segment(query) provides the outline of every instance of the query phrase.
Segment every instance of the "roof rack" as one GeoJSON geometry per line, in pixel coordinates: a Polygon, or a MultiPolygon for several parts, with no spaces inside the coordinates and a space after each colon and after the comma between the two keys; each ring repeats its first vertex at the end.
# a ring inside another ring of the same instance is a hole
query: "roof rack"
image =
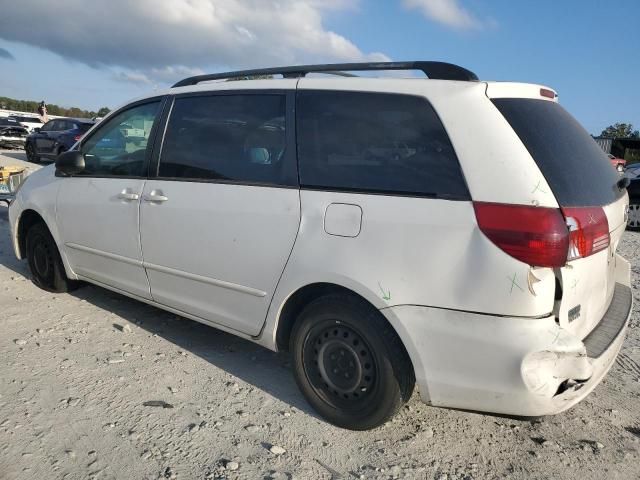
{"type": "Polygon", "coordinates": [[[174,84],[172,88],[194,85],[205,81],[229,79],[262,75],[281,75],[285,78],[299,78],[316,72],[346,76],[353,76],[344,71],[408,70],[421,70],[430,79],[473,81],[478,80],[477,76],[472,72],[462,67],[450,63],[434,61],[413,61],[411,62],[383,62],[327,64],[292,66],[245,70],[220,73],[199,75],[186,78],[174,84]]]}

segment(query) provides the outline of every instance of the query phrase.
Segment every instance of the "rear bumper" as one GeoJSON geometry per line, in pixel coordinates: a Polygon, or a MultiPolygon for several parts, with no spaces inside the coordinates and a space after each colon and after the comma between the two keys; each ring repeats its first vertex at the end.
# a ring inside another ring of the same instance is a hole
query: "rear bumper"
{"type": "Polygon", "coordinates": [[[522,416],[535,416],[555,414],[566,410],[583,399],[596,387],[612,366],[623,343],[632,305],[630,282],[630,264],[620,256],[616,256],[616,287],[614,297],[604,317],[589,335],[582,339],[559,327],[553,316],[538,319],[503,317],[417,306],[397,306],[382,310],[397,331],[406,346],[413,363],[422,399],[431,405],[522,416]]]}

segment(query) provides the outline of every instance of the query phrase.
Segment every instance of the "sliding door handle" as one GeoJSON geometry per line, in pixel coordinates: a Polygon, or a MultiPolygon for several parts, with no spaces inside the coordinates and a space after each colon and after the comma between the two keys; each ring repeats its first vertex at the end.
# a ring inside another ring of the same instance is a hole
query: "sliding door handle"
{"type": "Polygon", "coordinates": [[[130,201],[137,200],[140,198],[138,194],[130,192],[129,192],[125,190],[118,194],[118,198],[123,200],[127,200],[130,201]]]}
{"type": "Polygon", "coordinates": [[[168,197],[164,196],[161,191],[155,191],[155,190],[144,196],[144,200],[148,202],[159,203],[164,202],[168,200],[168,197]]]}

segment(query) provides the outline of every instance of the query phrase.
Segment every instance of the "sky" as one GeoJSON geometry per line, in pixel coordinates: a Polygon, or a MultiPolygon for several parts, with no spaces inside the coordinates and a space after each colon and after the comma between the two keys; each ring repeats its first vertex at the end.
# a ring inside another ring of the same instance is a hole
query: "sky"
{"type": "Polygon", "coordinates": [[[239,69],[298,64],[361,61],[439,60],[459,64],[475,72],[481,80],[503,80],[539,83],[551,86],[559,93],[559,101],[594,135],[614,122],[627,122],[640,129],[640,0],[629,0],[197,0],[22,0],[18,1],[0,0],[0,95],[95,110],[105,106],[112,108],[192,74],[239,69]]]}

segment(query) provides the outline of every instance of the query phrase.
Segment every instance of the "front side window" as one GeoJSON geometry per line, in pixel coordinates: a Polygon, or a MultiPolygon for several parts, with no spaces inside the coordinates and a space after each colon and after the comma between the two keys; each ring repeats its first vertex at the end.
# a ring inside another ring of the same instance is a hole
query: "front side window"
{"type": "Polygon", "coordinates": [[[376,93],[327,91],[299,91],[296,102],[298,153],[301,186],[310,188],[432,197],[451,199],[469,199],[469,194],[457,158],[447,134],[433,108],[426,99],[416,96],[376,93]]]}
{"type": "Polygon", "coordinates": [[[159,112],[160,100],[154,102],[138,105],[113,116],[81,145],[81,150],[85,158],[85,169],[80,175],[97,176],[146,176],[147,149],[151,147],[149,139],[153,126],[157,119],[159,112]]]}
{"type": "Polygon", "coordinates": [[[55,122],[57,122],[55,120],[51,120],[43,125],[40,130],[40,131],[44,132],[49,131],[54,131],[55,122]]]}
{"type": "Polygon", "coordinates": [[[286,185],[292,182],[286,158],[285,115],[286,96],[282,94],[233,94],[225,95],[193,96],[177,98],[172,109],[164,141],[159,167],[159,177],[181,179],[226,181],[240,183],[275,184],[286,185]]]}

